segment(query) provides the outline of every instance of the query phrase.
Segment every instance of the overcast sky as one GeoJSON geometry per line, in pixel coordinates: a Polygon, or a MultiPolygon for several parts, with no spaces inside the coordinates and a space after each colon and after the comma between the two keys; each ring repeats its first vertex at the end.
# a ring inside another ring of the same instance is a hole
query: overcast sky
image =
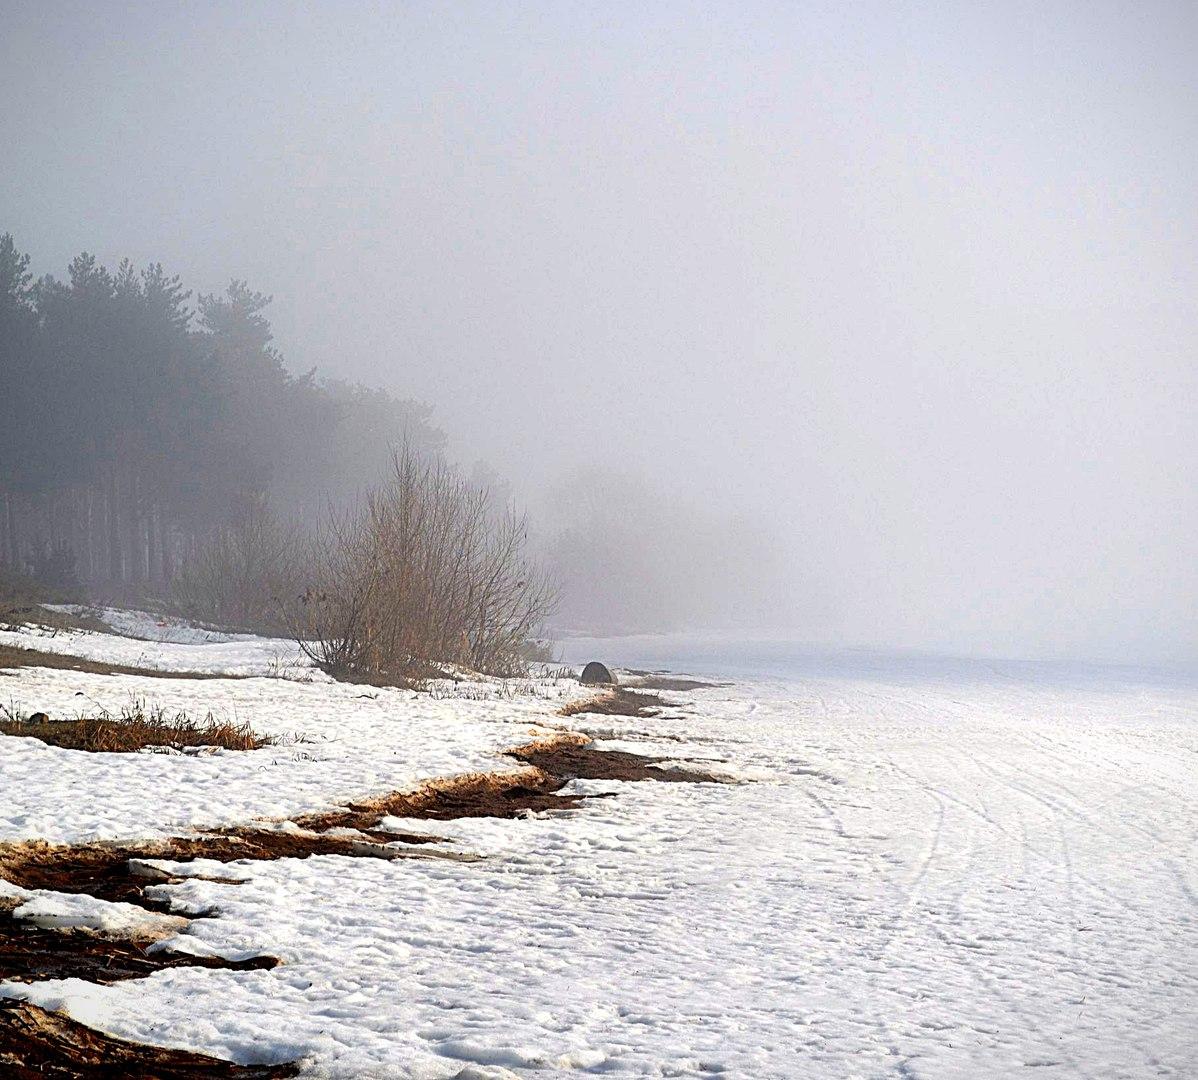
{"type": "Polygon", "coordinates": [[[533,501],[575,468],[612,465],[702,503],[726,501],[771,532],[784,552],[789,631],[811,640],[1014,655],[1068,654],[1171,661],[1198,657],[1198,4],[1145,2],[544,4],[0,3],[0,222],[47,272],[84,247],[107,261],[157,259],[204,291],[238,276],[276,297],[271,316],[288,362],[374,383],[431,402],[458,458],[486,458],[533,501]]]}

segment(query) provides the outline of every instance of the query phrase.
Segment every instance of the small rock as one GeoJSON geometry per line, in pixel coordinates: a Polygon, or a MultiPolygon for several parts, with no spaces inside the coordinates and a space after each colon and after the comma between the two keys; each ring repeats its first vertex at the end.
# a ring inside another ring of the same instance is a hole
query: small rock
{"type": "Polygon", "coordinates": [[[598,661],[592,661],[585,666],[580,676],[580,682],[585,685],[616,685],[618,681],[608,667],[598,661]]]}

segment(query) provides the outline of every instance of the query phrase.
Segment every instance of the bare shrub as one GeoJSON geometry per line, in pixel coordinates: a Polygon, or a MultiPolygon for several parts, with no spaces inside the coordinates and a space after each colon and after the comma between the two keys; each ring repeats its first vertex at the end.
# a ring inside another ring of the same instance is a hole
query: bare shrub
{"type": "Polygon", "coordinates": [[[443,461],[423,459],[406,447],[395,455],[389,481],[369,493],[361,510],[331,517],[312,547],[310,562],[312,579],[296,607],[293,633],[312,660],[334,676],[386,681],[440,674],[436,665],[456,665],[493,675],[518,675],[527,670],[530,643],[556,602],[554,585],[526,553],[527,531],[524,519],[507,507],[497,507],[489,488],[468,483],[443,461]]]}
{"type": "Polygon", "coordinates": [[[178,614],[197,621],[270,632],[287,630],[283,612],[284,599],[299,590],[301,546],[296,530],[283,524],[265,508],[255,506],[246,512],[236,524],[221,528],[209,536],[183,564],[171,584],[171,601],[178,614]]]}

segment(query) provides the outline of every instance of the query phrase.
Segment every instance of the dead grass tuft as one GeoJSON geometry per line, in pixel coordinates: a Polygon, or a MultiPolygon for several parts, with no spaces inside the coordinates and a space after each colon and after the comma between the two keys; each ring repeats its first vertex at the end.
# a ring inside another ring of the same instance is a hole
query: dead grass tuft
{"type": "Polygon", "coordinates": [[[139,700],[115,717],[105,712],[99,716],[57,720],[51,719],[44,713],[25,714],[0,707],[0,735],[35,738],[49,745],[88,752],[125,753],[158,748],[180,750],[187,748],[214,747],[230,750],[253,750],[275,743],[275,738],[257,735],[248,726],[216,721],[210,714],[200,723],[181,712],[170,716],[160,707],[148,708],[139,700]]]}
{"type": "Polygon", "coordinates": [[[642,718],[653,715],[652,710],[669,707],[670,703],[656,694],[633,691],[622,687],[603,692],[595,697],[568,704],[559,711],[559,715],[572,716],[584,713],[608,715],[617,715],[642,718]]]}
{"type": "MultiPolygon", "coordinates": [[[[558,795],[566,781],[536,769],[516,773],[472,774],[431,782],[413,791],[392,793],[351,803],[344,808],[298,817],[294,821],[304,829],[350,828],[369,833],[383,816],[440,820],[474,817],[515,818],[543,810],[572,808],[582,801],[581,797],[558,795]]],[[[574,736],[562,736],[562,740],[572,744],[574,736]]]]}

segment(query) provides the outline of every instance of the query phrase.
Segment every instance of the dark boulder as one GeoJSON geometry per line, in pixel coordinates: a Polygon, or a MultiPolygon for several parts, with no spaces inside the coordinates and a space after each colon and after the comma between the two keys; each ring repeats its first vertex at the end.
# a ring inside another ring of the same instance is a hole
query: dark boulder
{"type": "Polygon", "coordinates": [[[591,661],[584,667],[580,676],[580,682],[585,685],[615,685],[618,681],[608,667],[598,661],[591,661]]]}

